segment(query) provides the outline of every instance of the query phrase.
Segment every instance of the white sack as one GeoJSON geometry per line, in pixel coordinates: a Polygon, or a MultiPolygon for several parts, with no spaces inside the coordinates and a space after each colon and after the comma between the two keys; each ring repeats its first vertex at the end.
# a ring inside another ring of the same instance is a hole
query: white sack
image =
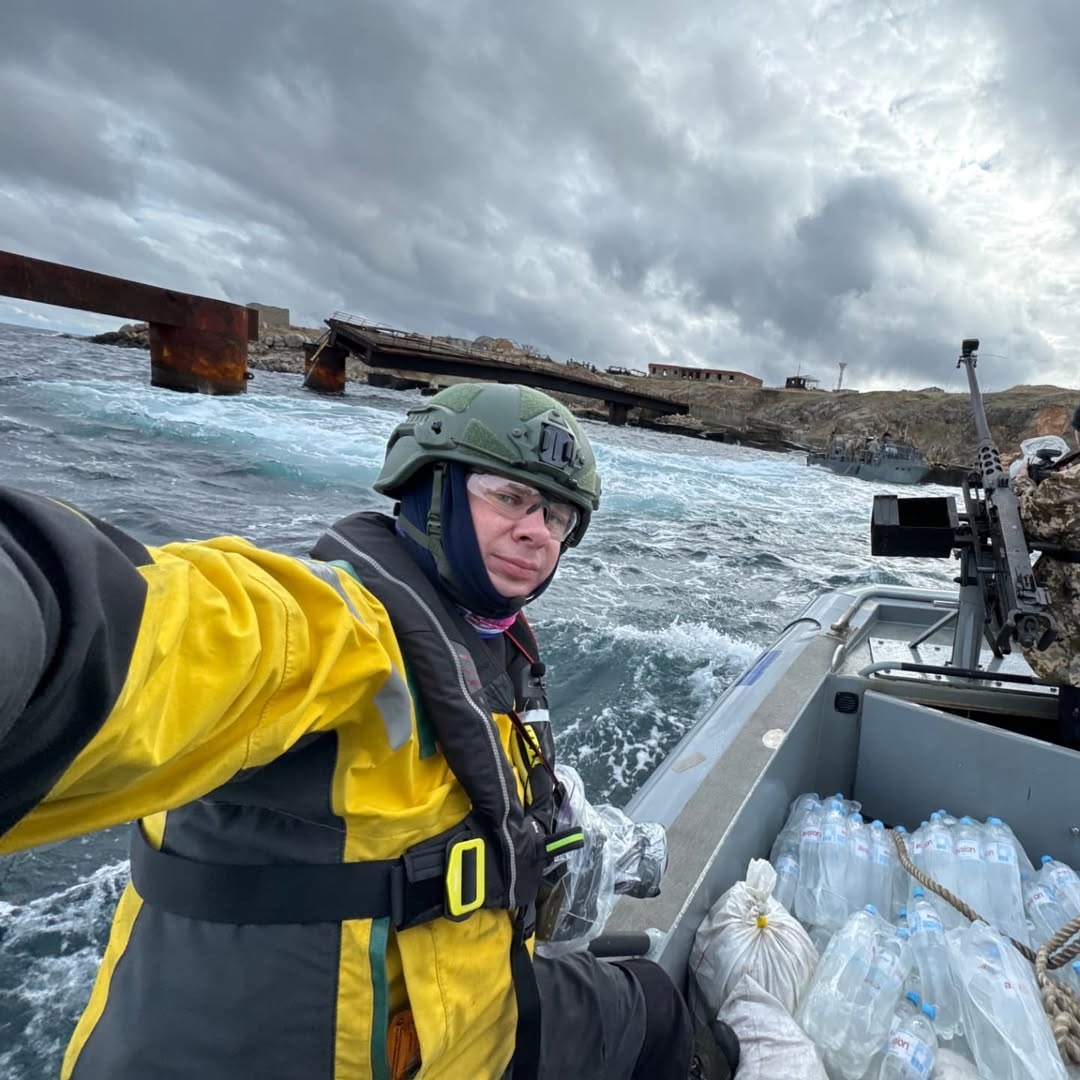
{"type": "Polygon", "coordinates": [[[814,946],[803,927],[771,894],[777,880],[774,868],[766,860],[751,860],[745,881],[736,883],[714,905],[696,932],[690,958],[691,970],[710,1015],[714,1015],[744,974],[748,974],[792,1014],[813,973],[818,959],[814,946]]]}
{"type": "Polygon", "coordinates": [[[719,1011],[719,1017],[731,1026],[740,1040],[740,1063],[737,1076],[741,1080],[827,1080],[827,1075],[816,1047],[778,1000],[767,992],[749,975],[744,974],[738,981],[732,993],[719,1011]]]}

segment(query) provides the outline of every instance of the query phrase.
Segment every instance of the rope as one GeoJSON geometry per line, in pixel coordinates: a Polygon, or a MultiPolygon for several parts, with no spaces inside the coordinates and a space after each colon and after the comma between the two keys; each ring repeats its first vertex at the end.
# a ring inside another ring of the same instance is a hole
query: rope
{"type": "MultiPolygon", "coordinates": [[[[1080,937],[1069,943],[1080,931],[1080,915],[1063,926],[1036,951],[1010,936],[1009,940],[1018,951],[1035,966],[1035,974],[1042,1002],[1060,1054],[1066,1064],[1080,1064],[1080,998],[1067,986],[1051,978],[1048,970],[1061,968],[1080,955],[1080,937]]],[[[909,874],[923,886],[942,898],[969,920],[989,922],[956,895],[936,882],[912,863],[901,835],[890,830],[900,863],[909,874]]]]}
{"type": "Polygon", "coordinates": [[[318,347],[311,357],[309,365],[302,384],[305,388],[309,380],[316,370],[318,366],[321,354],[328,344],[330,339],[329,332],[324,336],[318,347]]]}

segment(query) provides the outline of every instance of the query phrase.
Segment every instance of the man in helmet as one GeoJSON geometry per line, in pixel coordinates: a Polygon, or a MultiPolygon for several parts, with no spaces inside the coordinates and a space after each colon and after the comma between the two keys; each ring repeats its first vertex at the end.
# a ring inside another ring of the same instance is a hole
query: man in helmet
{"type": "Polygon", "coordinates": [[[1011,482],[1019,501],[1022,521],[1029,540],[1055,545],[1056,551],[1044,551],[1034,565],[1035,579],[1046,591],[1057,625],[1057,637],[1046,650],[1027,649],[1025,656],[1034,671],[1042,678],[1059,686],[1058,715],[1059,736],[1066,745],[1080,749],[1080,560],[1080,488],[1080,407],[1076,407],[1071,424],[1078,452],[1063,455],[1041,482],[1036,485],[1024,461],[1011,482]]]}
{"type": "MultiPolygon", "coordinates": [[[[133,820],[132,879],[120,900],[96,986],[66,1053],[63,1075],[80,1080],[276,1078],[427,1077],[683,1077],[689,1068],[691,1034],[687,1012],[670,980],[647,960],[608,965],[585,953],[558,960],[530,960],[536,899],[555,852],[575,843],[575,834],[554,832],[558,798],[550,731],[525,717],[543,715],[543,667],[522,607],[547,587],[565,550],[581,541],[601,495],[595,460],[583,432],[566,408],[540,392],[517,386],[459,385],[435,395],[393,432],[376,488],[397,500],[396,515],[355,514],[333,525],[306,560],[271,553],[232,537],[151,548],[63,504],[19,492],[0,491],[0,841],[0,854],[133,820]]],[[[710,1045],[716,1077],[732,1074],[738,1043],[722,1029],[710,1045]]]]}

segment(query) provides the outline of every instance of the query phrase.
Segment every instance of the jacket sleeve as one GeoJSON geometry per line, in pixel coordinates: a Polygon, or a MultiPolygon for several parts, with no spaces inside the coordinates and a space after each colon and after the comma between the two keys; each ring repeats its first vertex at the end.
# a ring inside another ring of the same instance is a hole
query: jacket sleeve
{"type": "Polygon", "coordinates": [[[1028,476],[1014,478],[1013,489],[1019,501],[1022,520],[1026,531],[1031,538],[1080,550],[1080,464],[1052,473],[1037,486],[1028,476]]]}
{"type": "MultiPolygon", "coordinates": [[[[242,769],[267,764],[310,732],[336,728],[378,714],[374,698],[385,684],[403,674],[400,654],[382,605],[346,574],[316,573],[306,561],[267,552],[234,537],[148,549],[115,529],[52,500],[0,488],[0,853],[86,832],[180,806],[215,789],[242,769]]],[[[392,752],[384,734],[374,730],[365,746],[370,755],[392,752]]]]}

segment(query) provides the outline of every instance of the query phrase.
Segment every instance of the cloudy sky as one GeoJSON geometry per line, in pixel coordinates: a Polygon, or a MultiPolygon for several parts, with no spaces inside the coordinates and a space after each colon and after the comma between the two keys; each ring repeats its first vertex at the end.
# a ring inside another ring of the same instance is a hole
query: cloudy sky
{"type": "MultiPolygon", "coordinates": [[[[1073,0],[545,0],[544,4],[504,0],[14,0],[0,12],[0,248],[227,300],[289,306],[295,323],[316,326],[337,309],[429,334],[508,336],[558,358],[642,367],[652,360],[742,369],[774,384],[800,368],[830,386],[846,360],[845,386],[961,388],[953,363],[964,335],[983,339],[982,380],[991,390],[1032,381],[1080,386],[1080,124],[1080,5],[1073,0]]],[[[89,331],[118,325],[116,320],[0,298],[0,320],[89,331]]]]}

